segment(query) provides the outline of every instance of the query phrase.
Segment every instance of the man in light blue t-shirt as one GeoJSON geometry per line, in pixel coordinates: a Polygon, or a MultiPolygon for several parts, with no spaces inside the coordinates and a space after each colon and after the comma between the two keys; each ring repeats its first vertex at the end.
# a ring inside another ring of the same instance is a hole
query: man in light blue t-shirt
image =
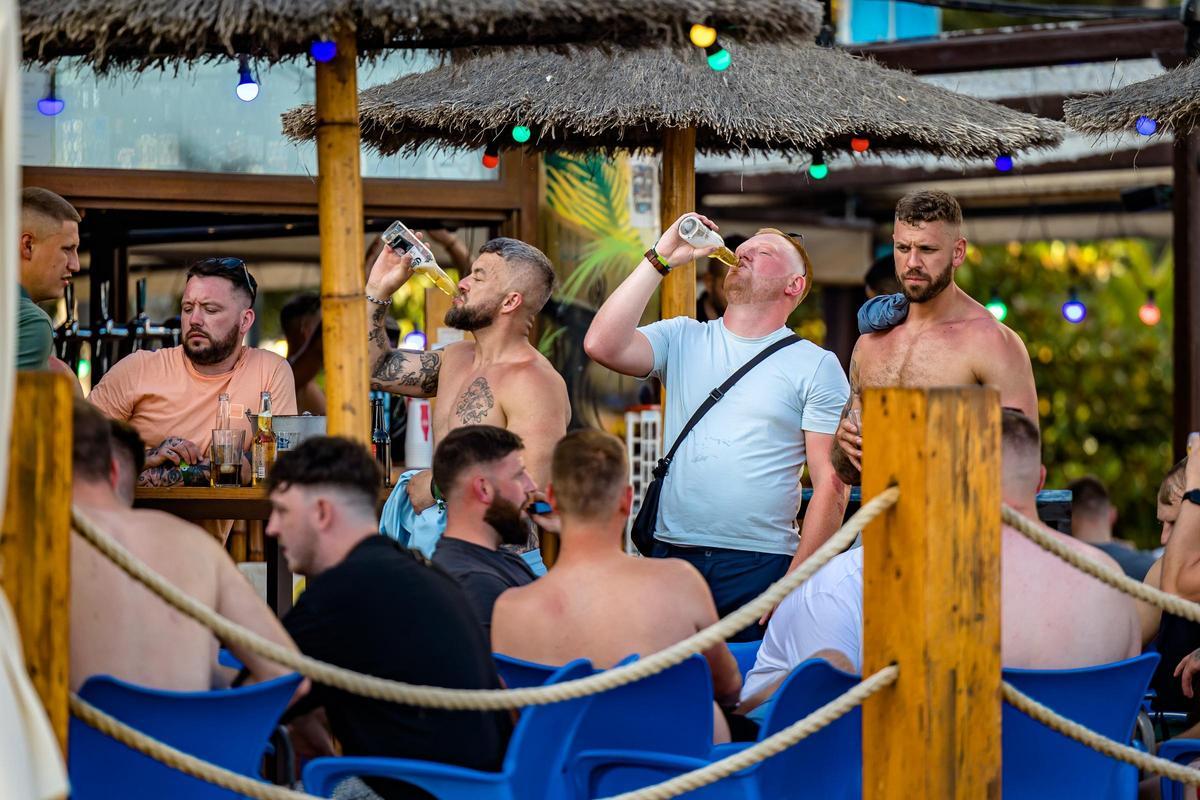
{"type": "MultiPolygon", "coordinates": [[[[848,381],[835,355],[804,340],[775,353],[754,368],[709,411],[681,444],[663,486],[657,523],[655,556],[686,558],[706,577],[722,617],[739,607],[804,560],[838,528],[844,515],[845,487],[831,467],[833,440],[849,391],[848,381]],[[807,462],[814,490],[798,540],[796,520],[801,498],[800,471],[807,462]]],[[[666,385],[664,444],[668,448],[703,399],[757,353],[791,333],[784,323],[810,289],[813,267],[797,235],[765,228],[737,248],[738,263],[724,279],[728,303],[723,317],[703,324],[685,316],[636,327],[650,298],[669,269],[708,254],[715,248],[693,248],[678,235],[676,221],[599,310],[584,342],[592,359],[619,372],[641,378],[656,374],[666,385]]],[[[754,625],[735,639],[761,638],[762,627],[754,625]]]]}

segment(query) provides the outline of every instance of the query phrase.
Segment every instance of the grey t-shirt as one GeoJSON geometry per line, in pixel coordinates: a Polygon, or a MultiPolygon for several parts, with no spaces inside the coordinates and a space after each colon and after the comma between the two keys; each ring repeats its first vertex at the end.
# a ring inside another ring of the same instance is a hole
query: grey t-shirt
{"type": "Polygon", "coordinates": [[[432,561],[452,576],[462,587],[485,632],[490,635],[490,624],[495,601],[504,590],[532,583],[536,576],[520,556],[503,550],[494,550],[460,539],[443,536],[437,544],[432,561]]]}
{"type": "Polygon", "coordinates": [[[1114,542],[1094,545],[1110,556],[1114,558],[1127,576],[1138,581],[1143,581],[1150,568],[1157,559],[1151,552],[1139,550],[1114,542]]]}

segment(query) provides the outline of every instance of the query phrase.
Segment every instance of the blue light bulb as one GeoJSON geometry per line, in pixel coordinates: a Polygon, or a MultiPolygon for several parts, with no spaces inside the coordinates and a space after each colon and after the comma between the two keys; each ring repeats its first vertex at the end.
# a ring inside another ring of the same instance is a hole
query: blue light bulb
{"type": "Polygon", "coordinates": [[[1013,166],[1013,159],[1011,155],[1007,154],[1002,154],[997,156],[994,163],[997,170],[1001,172],[1008,172],[1012,170],[1013,166]]]}
{"type": "Polygon", "coordinates": [[[1062,305],[1061,310],[1063,317],[1070,323],[1077,324],[1083,321],[1087,313],[1086,307],[1073,288],[1069,294],[1069,299],[1062,305]]]}
{"type": "Polygon", "coordinates": [[[245,102],[251,102],[258,96],[260,88],[251,71],[249,64],[248,57],[243,55],[239,57],[238,83],[235,90],[238,98],[245,102]]]}
{"type": "Polygon", "coordinates": [[[45,116],[55,116],[61,113],[65,107],[65,102],[53,96],[49,96],[41,98],[37,102],[37,109],[39,113],[45,116]]]}
{"type": "Polygon", "coordinates": [[[1157,130],[1158,126],[1158,122],[1154,119],[1148,116],[1138,116],[1135,125],[1136,131],[1143,136],[1152,136],[1157,130]]]}
{"type": "Polygon", "coordinates": [[[314,61],[321,63],[329,62],[336,56],[337,50],[336,43],[332,41],[327,41],[319,40],[311,43],[309,50],[310,54],[314,61]]]}

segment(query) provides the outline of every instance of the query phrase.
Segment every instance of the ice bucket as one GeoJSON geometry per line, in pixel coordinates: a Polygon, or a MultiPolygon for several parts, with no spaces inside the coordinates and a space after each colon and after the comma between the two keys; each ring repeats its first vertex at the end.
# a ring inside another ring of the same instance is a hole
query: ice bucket
{"type": "MultiPolygon", "coordinates": [[[[296,448],[300,444],[309,437],[326,435],[326,416],[317,416],[307,413],[300,415],[272,415],[272,429],[277,439],[277,451],[284,451],[296,448]]],[[[257,415],[246,410],[246,416],[250,423],[252,432],[257,430],[257,415]]]]}

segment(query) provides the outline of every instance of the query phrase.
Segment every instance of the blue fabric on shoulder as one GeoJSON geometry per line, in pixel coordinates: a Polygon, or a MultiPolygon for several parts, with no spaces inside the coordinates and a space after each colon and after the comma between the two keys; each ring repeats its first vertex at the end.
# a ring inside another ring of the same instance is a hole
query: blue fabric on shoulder
{"type": "Polygon", "coordinates": [[[380,533],[399,542],[402,546],[418,550],[428,558],[432,558],[433,553],[446,525],[446,513],[441,503],[437,503],[417,515],[412,506],[407,491],[408,481],[421,470],[410,470],[401,475],[384,506],[380,521],[380,533]]]}
{"type": "Polygon", "coordinates": [[[869,300],[861,306],[857,314],[858,329],[860,334],[864,334],[887,331],[903,323],[907,317],[909,306],[909,300],[901,293],[886,295],[879,295],[869,300]]]}

